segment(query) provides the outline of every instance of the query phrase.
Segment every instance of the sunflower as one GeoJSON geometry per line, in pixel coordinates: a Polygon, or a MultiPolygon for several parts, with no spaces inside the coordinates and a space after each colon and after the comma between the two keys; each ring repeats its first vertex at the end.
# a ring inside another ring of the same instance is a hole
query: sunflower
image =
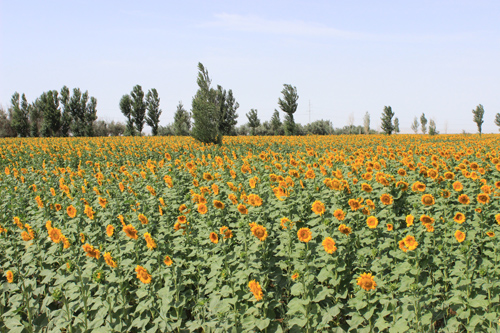
{"type": "Polygon", "coordinates": [[[368,217],[366,222],[369,228],[372,229],[376,228],[379,222],[377,218],[375,216],[371,216],[369,217],[368,217]]]}
{"type": "Polygon", "coordinates": [[[346,224],[341,224],[338,229],[340,232],[346,235],[348,235],[352,232],[351,228],[345,225],[346,224]]]}
{"type": "Polygon", "coordinates": [[[137,276],[136,276],[141,282],[145,284],[149,284],[151,281],[151,276],[148,272],[147,269],[139,265],[138,264],[136,268],[135,269],[136,274],[137,272],[137,276]]]}
{"type": "Polygon", "coordinates": [[[405,245],[407,249],[407,250],[411,251],[417,248],[418,244],[418,243],[414,237],[410,235],[407,235],[403,240],[405,245]]]}
{"type": "Polygon", "coordinates": [[[262,287],[261,289],[260,283],[254,280],[251,280],[248,285],[248,286],[256,299],[258,301],[262,300],[263,296],[262,287]]]}
{"type": "Polygon", "coordinates": [[[380,198],[380,201],[385,205],[389,205],[393,203],[393,197],[389,194],[382,194],[380,198]]]}
{"type": "Polygon", "coordinates": [[[56,228],[51,228],[49,232],[49,236],[54,243],[58,243],[62,241],[62,238],[63,236],[60,229],[56,228]]]}
{"type": "Polygon", "coordinates": [[[289,218],[285,217],[283,217],[282,219],[281,217],[280,224],[283,230],[286,230],[287,228],[287,222],[291,228],[292,224],[291,226],[291,220],[289,218]]]}
{"type": "Polygon", "coordinates": [[[459,243],[463,242],[465,239],[466,234],[463,232],[459,230],[456,230],[455,234],[454,235],[456,239],[459,243]]]}
{"type": "Polygon", "coordinates": [[[500,225],[500,214],[496,214],[495,217],[496,222],[500,225]]]}
{"type": "Polygon", "coordinates": [[[99,249],[94,248],[93,246],[87,243],[82,246],[82,247],[85,252],[86,252],[86,256],[97,259],[101,258],[100,257],[100,253],[99,249]]]}
{"type": "Polygon", "coordinates": [[[245,205],[241,204],[239,204],[237,208],[240,213],[244,215],[247,214],[248,214],[248,210],[245,205]]]}
{"type": "Polygon", "coordinates": [[[455,181],[452,186],[455,191],[459,192],[463,190],[463,186],[460,181],[455,181]]]}
{"type": "Polygon", "coordinates": [[[462,204],[466,205],[470,203],[470,199],[469,198],[466,194],[463,194],[459,196],[458,201],[462,204]]]}
{"type": "Polygon", "coordinates": [[[216,200],[214,200],[213,203],[215,208],[219,209],[223,209],[225,208],[225,204],[223,202],[216,200]]]}
{"type": "Polygon", "coordinates": [[[8,284],[9,283],[12,283],[14,280],[14,273],[10,270],[8,270],[5,275],[7,279],[8,284]]]}
{"type": "Polygon", "coordinates": [[[148,219],[145,215],[141,214],[140,215],[139,213],[138,218],[141,223],[141,224],[145,225],[148,224],[148,219]]]}
{"type": "Polygon", "coordinates": [[[364,183],[362,184],[361,185],[361,189],[364,191],[368,193],[371,193],[372,192],[372,188],[371,185],[367,184],[368,183],[364,183]]]}
{"type": "Polygon", "coordinates": [[[419,181],[416,181],[412,186],[412,190],[415,192],[424,192],[426,188],[426,185],[423,183],[419,181]]]}
{"type": "Polygon", "coordinates": [[[363,289],[367,291],[374,290],[375,290],[377,285],[371,273],[364,273],[360,275],[360,276],[357,280],[357,285],[358,285],[363,289]]]}
{"type": "Polygon", "coordinates": [[[297,233],[297,234],[299,241],[307,243],[312,239],[312,233],[309,228],[300,228],[297,233]]]}
{"type": "Polygon", "coordinates": [[[420,220],[424,225],[429,224],[433,224],[434,222],[434,218],[431,217],[427,215],[421,215],[420,220]]]}
{"type": "Polygon", "coordinates": [[[445,172],[444,174],[444,178],[448,180],[452,180],[456,177],[455,176],[453,172],[445,172]]]}
{"type": "Polygon", "coordinates": [[[490,198],[488,194],[484,193],[479,193],[477,197],[477,201],[482,204],[485,204],[489,202],[490,200],[490,198]]]}
{"type": "Polygon", "coordinates": [[[496,234],[492,231],[489,231],[485,233],[490,237],[494,237],[495,235],[496,234]]]}
{"type": "Polygon", "coordinates": [[[100,197],[98,198],[99,204],[102,208],[105,208],[107,204],[108,200],[107,202],[107,199],[100,197]]]}
{"type": "Polygon", "coordinates": [[[91,206],[87,205],[85,205],[84,213],[86,214],[88,218],[92,220],[94,217],[94,212],[91,206]]]}
{"type": "Polygon", "coordinates": [[[173,264],[173,260],[169,257],[171,256],[166,255],[163,262],[164,262],[165,265],[170,266],[173,264]]]}
{"type": "Polygon", "coordinates": [[[388,223],[386,226],[388,231],[392,231],[394,227],[393,228],[393,224],[388,223]]]}
{"type": "Polygon", "coordinates": [[[405,244],[404,240],[400,240],[399,243],[399,247],[403,252],[407,252],[408,250],[408,249],[405,244]]]}
{"type": "Polygon", "coordinates": [[[186,216],[184,215],[180,215],[182,216],[178,216],[177,221],[178,223],[185,224],[187,220],[186,216]]]}
{"type": "Polygon", "coordinates": [[[75,217],[77,212],[76,208],[72,205],[70,205],[66,210],[68,215],[70,218],[74,218],[75,217]]]}
{"type": "Polygon", "coordinates": [[[251,231],[253,235],[259,239],[260,241],[264,241],[267,238],[268,234],[266,229],[264,226],[260,225],[254,223],[251,227],[251,231]]]}
{"type": "Polygon", "coordinates": [[[348,202],[349,205],[352,211],[356,211],[361,208],[361,202],[357,200],[353,199],[349,199],[348,202]]]}
{"type": "Polygon", "coordinates": [[[316,200],[312,205],[312,208],[311,208],[314,213],[321,216],[321,215],[325,213],[325,208],[324,204],[320,201],[316,200]]]}
{"type": "Polygon", "coordinates": [[[183,204],[179,207],[179,211],[182,213],[186,212],[188,209],[186,205],[184,204],[183,204]]]}
{"type": "Polygon", "coordinates": [[[413,225],[414,221],[414,216],[412,216],[411,214],[406,216],[406,221],[407,227],[411,227],[409,226],[413,225]]]}
{"type": "Polygon", "coordinates": [[[219,240],[218,237],[218,236],[215,232],[211,232],[209,236],[210,241],[215,244],[217,244],[219,240]]]}
{"type": "Polygon", "coordinates": [[[207,213],[208,210],[206,205],[204,203],[200,203],[197,208],[198,212],[203,215],[207,213]]]}
{"type": "Polygon", "coordinates": [[[337,247],[334,245],[336,244],[334,240],[330,237],[326,237],[323,241],[322,244],[325,250],[328,254],[331,254],[337,250],[337,247]]]}
{"type": "Polygon", "coordinates": [[[296,273],[292,274],[291,278],[293,279],[291,280],[295,280],[299,277],[299,273],[295,272],[296,273]]]}
{"type": "Polygon", "coordinates": [[[333,214],[335,218],[336,218],[340,221],[343,221],[345,218],[345,212],[341,209],[336,209],[333,214]]]}
{"type": "Polygon", "coordinates": [[[431,206],[435,204],[435,200],[433,196],[430,194],[424,194],[423,196],[422,194],[421,200],[422,204],[426,206],[431,206]]]}
{"type": "Polygon", "coordinates": [[[235,194],[234,193],[230,193],[228,196],[228,197],[234,205],[238,203],[238,200],[235,194]]]}
{"type": "Polygon", "coordinates": [[[148,249],[151,250],[152,250],[157,247],[156,243],[150,234],[151,233],[146,232],[144,235],[145,241],[146,239],[148,249]]]}
{"type": "Polygon", "coordinates": [[[119,214],[121,215],[118,215],[117,217],[120,221],[123,227],[124,226],[125,226],[124,218],[123,215],[119,214]]]}
{"type": "Polygon", "coordinates": [[[58,204],[54,204],[56,205],[54,206],[56,210],[56,211],[60,211],[62,209],[62,205],[58,204]]]}
{"type": "Polygon", "coordinates": [[[454,217],[454,221],[460,224],[463,224],[461,223],[465,222],[465,215],[463,213],[459,212],[457,212],[454,217]]]}
{"type": "Polygon", "coordinates": [[[124,226],[122,230],[124,231],[127,236],[135,240],[138,238],[137,231],[131,224],[124,226]]]}
{"type": "Polygon", "coordinates": [[[113,268],[116,268],[117,266],[116,262],[113,259],[110,253],[111,252],[107,252],[103,254],[103,257],[107,265],[113,268]]]}

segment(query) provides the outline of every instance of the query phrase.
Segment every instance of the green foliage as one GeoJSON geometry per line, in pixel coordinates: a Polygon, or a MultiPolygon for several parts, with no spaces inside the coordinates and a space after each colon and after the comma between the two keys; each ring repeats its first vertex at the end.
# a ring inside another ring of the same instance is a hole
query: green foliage
{"type": "Polygon", "coordinates": [[[93,124],[97,118],[97,100],[93,97],[89,97],[88,91],[86,91],[82,94],[80,88],[73,88],[73,95],[69,98],[69,89],[63,87],[62,91],[61,102],[63,105],[63,113],[62,120],[63,124],[70,121],[70,125],[69,127],[72,134],[77,137],[88,136],[93,136],[93,124]]]}
{"type": "Polygon", "coordinates": [[[45,137],[49,137],[58,136],[61,123],[61,112],[59,108],[59,103],[58,92],[55,90],[51,91],[45,92],[40,96],[39,105],[43,118],[41,130],[41,135],[45,137]]]}
{"type": "Polygon", "coordinates": [[[480,135],[482,134],[482,125],[484,122],[483,118],[484,116],[484,108],[480,103],[476,108],[475,110],[472,110],[473,116],[473,120],[476,124],[480,135]]]}
{"type": "Polygon", "coordinates": [[[399,133],[400,132],[399,125],[399,119],[396,117],[394,120],[394,131],[395,133],[399,133]]]}
{"type": "MultiPolygon", "coordinates": [[[[191,134],[197,140],[207,144],[211,143],[216,144],[222,144],[222,133],[220,133],[219,125],[220,119],[220,105],[217,104],[217,91],[211,87],[211,82],[208,73],[203,64],[199,63],[198,66],[199,73],[198,74],[197,83],[199,88],[192,100],[192,110],[193,126],[191,134]]],[[[221,97],[219,96],[219,102],[221,97]]]]}
{"type": "Polygon", "coordinates": [[[251,129],[251,135],[255,135],[255,130],[259,125],[260,127],[260,121],[257,114],[257,110],[255,109],[251,109],[249,113],[246,114],[249,124],[249,126],[251,129]]]}
{"type": "Polygon", "coordinates": [[[363,126],[364,134],[368,135],[369,133],[370,135],[370,115],[367,110],[363,119],[363,126]]]}
{"type": "Polygon", "coordinates": [[[495,117],[495,119],[494,123],[499,127],[499,132],[500,130],[500,113],[497,113],[495,117]]]}
{"type": "Polygon", "coordinates": [[[185,110],[183,105],[181,101],[180,101],[177,107],[176,111],[174,115],[174,125],[173,123],[174,131],[175,135],[180,136],[188,136],[190,133],[191,123],[191,119],[190,121],[191,116],[189,112],[185,110]]]}
{"type": "Polygon", "coordinates": [[[429,122],[429,135],[436,135],[440,133],[437,131],[435,122],[432,118],[429,122]]]}
{"type": "Polygon", "coordinates": [[[411,126],[411,127],[415,134],[419,133],[418,132],[419,127],[420,125],[417,117],[414,117],[414,120],[411,126]]]}
{"type": "Polygon", "coordinates": [[[119,106],[121,111],[123,115],[127,118],[125,135],[134,136],[135,134],[135,130],[133,117],[132,108],[132,101],[130,96],[128,95],[123,95],[120,101],[119,106]]]}
{"type": "Polygon", "coordinates": [[[15,130],[11,127],[11,121],[8,116],[6,111],[0,106],[0,137],[12,137],[16,135],[16,134],[15,130]]]}
{"type": "Polygon", "coordinates": [[[218,84],[216,99],[216,103],[219,108],[219,132],[223,135],[236,135],[235,128],[237,123],[237,119],[238,115],[236,112],[239,107],[239,103],[234,99],[233,93],[231,89],[227,92],[218,84]]]}
{"type": "Polygon", "coordinates": [[[282,135],[282,124],[278,110],[275,109],[273,114],[271,118],[270,124],[272,129],[273,135],[282,135]]]}
{"type": "Polygon", "coordinates": [[[381,119],[382,122],[381,127],[384,133],[388,135],[391,135],[394,130],[394,126],[392,120],[394,113],[392,110],[393,109],[389,106],[384,106],[384,110],[381,119]]]}
{"type": "Polygon", "coordinates": [[[304,126],[304,130],[306,134],[319,135],[328,135],[333,134],[334,130],[331,121],[327,120],[317,120],[304,126]]]}
{"type": "Polygon", "coordinates": [[[426,118],[424,113],[423,112],[420,118],[421,128],[423,134],[426,134],[427,132],[426,123],[427,125],[427,118],[426,118]]]}
{"type": "Polygon", "coordinates": [[[283,99],[279,97],[278,104],[281,110],[286,113],[284,126],[285,130],[285,135],[295,135],[296,128],[293,115],[296,111],[298,106],[298,100],[299,96],[298,96],[296,87],[293,87],[289,84],[284,84],[284,88],[281,92],[283,95],[283,99]]]}
{"type": "Polygon", "coordinates": [[[154,136],[158,135],[159,120],[162,110],[159,108],[160,100],[157,90],[154,88],[148,91],[146,98],[147,112],[146,122],[152,129],[152,135],[154,136]]]}
{"type": "Polygon", "coordinates": [[[61,129],[60,127],[61,136],[65,137],[69,136],[70,131],[71,127],[72,117],[70,106],[70,91],[67,86],[63,86],[61,90],[59,99],[62,106],[61,123],[61,129]]]}
{"type": "Polygon", "coordinates": [[[11,100],[12,116],[11,126],[19,136],[24,137],[29,137],[29,115],[30,111],[29,109],[29,105],[26,99],[25,94],[22,95],[21,104],[20,103],[20,98],[19,93],[15,92],[13,95],[11,100]]]}
{"type": "MultiPolygon", "coordinates": [[[[146,113],[147,105],[144,99],[144,93],[140,85],[135,85],[130,93],[132,108],[132,116],[136,131],[137,131],[138,135],[142,135],[142,131],[144,126],[146,113]]],[[[159,105],[159,98],[158,103],[159,105]]]]}

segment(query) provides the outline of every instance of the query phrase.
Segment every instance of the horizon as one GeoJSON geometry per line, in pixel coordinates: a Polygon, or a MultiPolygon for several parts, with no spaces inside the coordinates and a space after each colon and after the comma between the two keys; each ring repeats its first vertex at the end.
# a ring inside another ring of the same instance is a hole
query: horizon
{"type": "MultiPolygon", "coordinates": [[[[404,3],[393,1],[346,3],[314,0],[306,5],[299,1],[258,1],[244,5],[227,1],[210,2],[188,1],[180,3],[153,1],[144,3],[109,1],[74,1],[70,3],[57,0],[48,2],[26,1],[22,3],[0,1],[0,103],[7,111],[13,92],[25,93],[30,103],[45,91],[61,89],[65,85],[71,89],[78,88],[97,98],[97,120],[126,122],[118,107],[119,99],[139,83],[145,92],[152,88],[157,88],[161,101],[161,127],[171,123],[179,100],[189,112],[192,98],[196,92],[197,63],[201,62],[207,68],[214,87],[219,84],[226,90],[231,89],[240,107],[237,127],[247,123],[246,113],[256,108],[261,122],[268,121],[276,108],[284,83],[297,87],[299,108],[294,115],[297,123],[305,124],[318,120],[330,120],[334,128],[346,127],[353,117],[355,126],[363,125],[363,115],[369,111],[371,129],[380,130],[380,118],[385,105],[391,106],[400,123],[401,134],[412,134],[411,123],[424,112],[428,120],[434,119],[440,134],[478,133],[472,112],[479,103],[485,108],[483,133],[499,133],[499,128],[494,123],[495,114],[500,112],[498,93],[500,78],[500,26],[496,20],[500,15],[500,3],[493,1],[427,1],[404,3]]],[[[146,124],[144,132],[149,134],[150,128],[146,124]]]]}

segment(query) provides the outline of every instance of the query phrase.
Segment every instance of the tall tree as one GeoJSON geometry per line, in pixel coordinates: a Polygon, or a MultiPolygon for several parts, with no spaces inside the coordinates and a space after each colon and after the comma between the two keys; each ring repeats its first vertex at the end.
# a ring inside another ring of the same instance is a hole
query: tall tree
{"type": "Polygon", "coordinates": [[[209,143],[222,144],[222,134],[219,129],[220,112],[217,106],[217,91],[211,87],[211,81],[209,77],[208,72],[205,68],[202,63],[198,63],[198,71],[197,83],[199,88],[192,100],[192,114],[193,122],[192,135],[195,139],[204,143],[209,143]]]}
{"type": "Polygon", "coordinates": [[[132,102],[132,114],[135,127],[139,135],[141,136],[144,125],[147,105],[144,99],[144,93],[140,85],[134,86],[130,95],[132,102]]]}
{"type": "Polygon", "coordinates": [[[90,101],[87,104],[85,109],[85,113],[84,132],[85,136],[90,137],[94,136],[94,123],[97,119],[97,99],[94,97],[90,97],[90,101]]]}
{"type": "Polygon", "coordinates": [[[132,112],[132,101],[129,95],[123,95],[120,101],[119,106],[122,113],[127,119],[125,135],[135,136],[135,130],[132,112]]]}
{"type": "Polygon", "coordinates": [[[158,135],[159,119],[162,111],[159,107],[160,101],[157,90],[154,88],[149,90],[146,97],[147,111],[146,123],[152,128],[152,135],[154,136],[158,135]]]}
{"type": "Polygon", "coordinates": [[[280,132],[282,125],[280,118],[280,116],[278,110],[275,109],[273,114],[271,118],[271,126],[274,135],[280,135],[280,132]]]}
{"type": "Polygon", "coordinates": [[[284,88],[281,92],[283,95],[283,99],[279,97],[278,104],[282,111],[286,113],[285,120],[285,135],[295,135],[295,123],[293,115],[296,111],[298,106],[298,101],[297,103],[299,97],[297,93],[297,89],[288,84],[284,84],[284,88]]]}
{"type": "Polygon", "coordinates": [[[381,125],[382,129],[386,134],[391,135],[394,130],[394,126],[392,120],[394,113],[392,110],[391,106],[384,106],[384,110],[381,119],[382,123],[381,125]]]}
{"type": "Polygon", "coordinates": [[[41,104],[43,111],[42,110],[43,118],[41,132],[42,136],[49,137],[58,136],[61,124],[61,112],[59,108],[59,103],[58,92],[55,90],[50,90],[47,92],[42,94],[40,98],[41,104]]]}
{"type": "Polygon", "coordinates": [[[414,120],[411,126],[411,127],[415,134],[419,133],[418,132],[419,127],[420,125],[417,117],[414,117],[414,120]]]}
{"type": "Polygon", "coordinates": [[[423,134],[426,134],[427,130],[426,126],[427,122],[427,118],[425,117],[425,113],[422,113],[421,118],[420,116],[421,129],[423,134]]]}
{"type": "Polygon", "coordinates": [[[181,101],[180,101],[177,107],[177,109],[174,115],[174,125],[173,123],[174,131],[175,135],[180,136],[188,136],[190,132],[191,123],[190,120],[190,113],[184,109],[184,107],[181,101]]]}
{"type": "Polygon", "coordinates": [[[20,101],[19,93],[15,92],[11,98],[12,110],[12,117],[11,126],[19,136],[24,137],[29,136],[29,111],[30,113],[29,105],[26,99],[25,94],[22,95],[21,104],[20,101]]]}
{"type": "Polygon", "coordinates": [[[62,106],[61,123],[61,136],[65,137],[69,136],[69,134],[71,126],[72,118],[70,108],[70,91],[68,87],[64,85],[61,89],[59,99],[62,106]]]}
{"type": "Polygon", "coordinates": [[[500,113],[497,113],[495,117],[495,119],[494,123],[499,127],[499,132],[500,130],[500,113]]]}
{"type": "Polygon", "coordinates": [[[368,111],[367,110],[363,119],[364,128],[364,132],[367,136],[370,132],[370,115],[368,111]]]}
{"type": "Polygon", "coordinates": [[[217,95],[216,102],[219,107],[219,132],[223,135],[235,135],[236,133],[235,127],[237,123],[237,119],[238,115],[236,112],[239,107],[239,103],[234,99],[233,93],[231,89],[227,92],[219,85],[217,91],[217,95]]]}
{"type": "Polygon", "coordinates": [[[482,133],[482,125],[484,121],[483,119],[484,113],[484,109],[482,105],[480,103],[476,108],[475,110],[472,110],[473,116],[473,120],[477,125],[480,136],[482,133]]]}
{"type": "Polygon", "coordinates": [[[399,125],[399,119],[396,117],[394,120],[394,131],[395,133],[399,133],[400,132],[399,125]]]}
{"type": "Polygon", "coordinates": [[[435,135],[440,134],[437,131],[435,122],[432,118],[429,122],[429,135],[435,135]]]}
{"type": "Polygon", "coordinates": [[[255,135],[255,130],[259,125],[260,127],[260,121],[257,114],[257,110],[255,109],[251,109],[249,113],[246,114],[247,117],[249,122],[249,126],[251,129],[251,135],[255,135]]]}
{"type": "Polygon", "coordinates": [[[38,98],[31,104],[30,111],[30,136],[33,137],[38,137],[39,135],[40,120],[41,120],[43,115],[42,113],[42,109],[41,105],[40,98],[38,98]]]}

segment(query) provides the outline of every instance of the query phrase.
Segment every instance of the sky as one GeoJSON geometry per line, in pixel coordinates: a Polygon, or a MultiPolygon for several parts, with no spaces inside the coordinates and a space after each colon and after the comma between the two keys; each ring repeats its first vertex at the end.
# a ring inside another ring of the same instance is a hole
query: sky
{"type": "Polygon", "coordinates": [[[385,105],[390,106],[399,120],[401,133],[410,133],[414,117],[422,115],[434,120],[440,133],[477,133],[472,111],[480,103],[485,108],[483,133],[499,133],[493,119],[500,109],[500,1],[496,0],[320,1],[260,1],[156,1],[32,0],[16,1],[0,0],[0,104],[8,109],[13,92],[25,93],[28,101],[33,101],[45,91],[60,90],[65,85],[71,89],[78,88],[97,98],[97,115],[100,120],[126,122],[119,109],[119,99],[139,83],[145,92],[156,87],[161,99],[160,125],[171,123],[180,100],[188,111],[196,91],[197,65],[200,61],[207,69],[213,85],[232,90],[239,107],[238,126],[247,122],[246,113],[255,108],[261,121],[270,120],[285,83],[296,86],[299,97],[295,121],[302,124],[322,119],[331,121],[334,127],[344,127],[354,120],[354,125],[362,125],[364,115],[369,112],[371,128],[380,129],[380,118],[385,105]]]}

